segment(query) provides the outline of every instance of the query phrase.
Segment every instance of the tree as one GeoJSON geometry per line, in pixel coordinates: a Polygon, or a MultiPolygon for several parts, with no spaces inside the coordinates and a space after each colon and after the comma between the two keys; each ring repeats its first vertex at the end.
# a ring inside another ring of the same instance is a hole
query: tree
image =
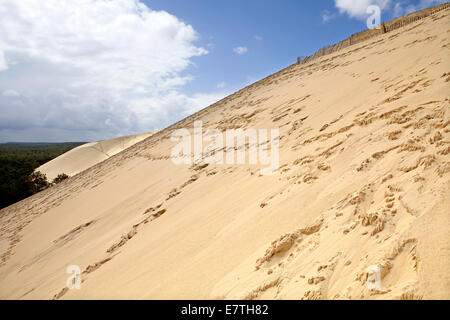
{"type": "Polygon", "coordinates": [[[69,176],[67,174],[63,173],[59,174],[58,175],[58,176],[54,178],[53,183],[53,184],[57,184],[69,178],[69,176]]]}
{"type": "Polygon", "coordinates": [[[48,181],[46,175],[42,173],[39,171],[35,171],[26,178],[26,182],[31,193],[34,194],[43,190],[47,189],[51,185],[48,181]]]}

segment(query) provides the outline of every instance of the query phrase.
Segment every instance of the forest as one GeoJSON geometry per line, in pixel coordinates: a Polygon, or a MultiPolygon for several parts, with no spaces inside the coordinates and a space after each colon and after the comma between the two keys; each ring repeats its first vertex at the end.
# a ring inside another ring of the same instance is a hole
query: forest
{"type": "MultiPolygon", "coordinates": [[[[47,181],[45,175],[33,171],[43,164],[74,148],[85,142],[68,142],[66,143],[10,143],[0,144],[0,209],[8,206],[50,186],[51,182],[47,181]]],[[[68,176],[61,175],[56,182],[59,182],[68,176]]]]}

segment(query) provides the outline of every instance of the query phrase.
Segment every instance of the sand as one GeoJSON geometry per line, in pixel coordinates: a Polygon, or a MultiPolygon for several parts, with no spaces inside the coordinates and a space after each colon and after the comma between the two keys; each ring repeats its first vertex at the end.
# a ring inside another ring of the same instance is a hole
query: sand
{"type": "Polygon", "coordinates": [[[301,65],[295,65],[259,82],[85,170],[58,185],[0,211],[0,299],[121,299],[450,299],[449,263],[450,161],[450,109],[449,8],[397,30],[376,37],[301,65]],[[175,165],[170,158],[174,142],[169,139],[176,128],[192,129],[194,120],[202,120],[205,128],[280,128],[280,170],[273,176],[260,176],[260,165],[211,165],[206,166],[175,165]],[[66,267],[77,264],[83,272],[81,290],[68,290],[66,267]],[[367,268],[376,265],[381,269],[381,289],[369,289],[367,268]]]}
{"type": "Polygon", "coordinates": [[[96,164],[109,158],[156,133],[154,132],[150,132],[143,134],[120,137],[108,140],[104,140],[95,142],[87,143],[77,147],[48,162],[36,169],[46,175],[48,180],[51,181],[59,174],[65,173],[70,176],[72,176],[89,168],[96,164]]]}

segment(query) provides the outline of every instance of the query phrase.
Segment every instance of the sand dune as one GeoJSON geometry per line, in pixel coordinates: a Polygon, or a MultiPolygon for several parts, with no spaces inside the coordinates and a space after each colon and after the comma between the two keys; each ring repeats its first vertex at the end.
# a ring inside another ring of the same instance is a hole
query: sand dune
{"type": "Polygon", "coordinates": [[[450,167],[450,58],[450,9],[446,9],[396,30],[369,39],[304,64],[294,65],[252,85],[75,176],[68,181],[0,211],[0,299],[176,298],[313,299],[450,299],[449,257],[450,167]],[[259,165],[175,165],[171,160],[171,151],[175,143],[169,138],[176,128],[192,129],[195,120],[202,120],[204,128],[280,128],[280,169],[274,176],[261,175],[259,165]],[[68,265],[80,266],[82,282],[80,290],[67,290],[68,265]],[[381,289],[371,289],[367,286],[368,268],[375,265],[381,269],[381,289]]]}
{"type": "Polygon", "coordinates": [[[64,173],[70,176],[72,176],[100,162],[105,160],[154,134],[154,132],[148,132],[150,133],[120,137],[112,139],[88,143],[75,148],[35,169],[45,174],[50,182],[59,174],[64,173]]]}

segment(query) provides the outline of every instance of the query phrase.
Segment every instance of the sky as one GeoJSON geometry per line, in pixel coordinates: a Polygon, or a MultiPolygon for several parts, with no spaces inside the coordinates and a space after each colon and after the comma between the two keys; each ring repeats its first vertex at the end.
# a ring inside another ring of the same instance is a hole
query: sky
{"type": "Polygon", "coordinates": [[[383,21],[443,2],[435,0],[334,0],[309,1],[289,0],[226,0],[0,0],[0,142],[42,142],[93,141],[162,129],[240,89],[295,62],[297,57],[310,55],[320,48],[340,41],[352,34],[366,29],[367,9],[370,5],[379,5],[383,21]]]}

